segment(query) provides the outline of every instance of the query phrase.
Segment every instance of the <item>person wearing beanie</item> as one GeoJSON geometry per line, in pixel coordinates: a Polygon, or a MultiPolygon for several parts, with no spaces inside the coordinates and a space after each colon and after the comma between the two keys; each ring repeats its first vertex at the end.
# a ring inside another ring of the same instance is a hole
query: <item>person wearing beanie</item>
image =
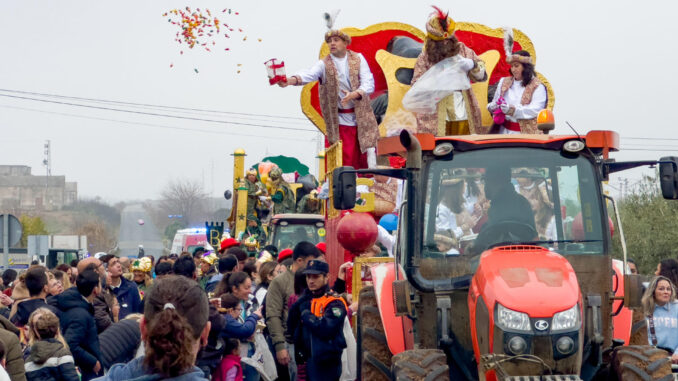
{"type": "Polygon", "coordinates": [[[283,249],[278,255],[277,261],[280,263],[284,261],[285,259],[290,258],[291,258],[293,254],[293,250],[291,249],[283,249]]]}
{"type": "MultiPolygon", "coordinates": [[[[475,52],[457,39],[455,35],[456,24],[452,18],[435,6],[435,10],[430,16],[426,24],[426,36],[423,49],[415,64],[411,86],[415,84],[430,68],[444,59],[455,56],[460,56],[463,70],[467,72],[471,81],[481,82],[487,79],[487,75],[484,62],[477,56],[475,52]]],[[[437,107],[438,112],[430,114],[417,114],[417,133],[430,133],[437,136],[475,134],[482,133],[481,111],[472,89],[457,91],[439,101],[437,107]]]]}
{"type": "Polygon", "coordinates": [[[238,240],[229,237],[229,238],[223,238],[220,244],[219,253],[222,254],[232,247],[237,247],[241,244],[238,240]]]}
{"type": "Polygon", "coordinates": [[[379,133],[376,119],[370,104],[370,96],[374,91],[374,77],[363,55],[347,49],[351,42],[351,37],[341,30],[333,29],[334,17],[327,17],[328,30],[325,34],[325,41],[329,46],[330,54],[318,61],[311,68],[299,72],[278,83],[280,87],[304,85],[314,81],[319,81],[319,102],[326,128],[326,147],[340,141],[342,142],[342,155],[343,165],[360,169],[376,167],[376,145],[379,133]]]}

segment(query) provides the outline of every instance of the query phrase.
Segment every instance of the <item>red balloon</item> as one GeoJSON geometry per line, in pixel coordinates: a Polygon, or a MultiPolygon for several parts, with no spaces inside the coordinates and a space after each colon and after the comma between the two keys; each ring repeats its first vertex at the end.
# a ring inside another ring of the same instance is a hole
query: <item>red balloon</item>
{"type": "Polygon", "coordinates": [[[345,249],[355,254],[363,253],[373,246],[377,239],[378,233],[377,224],[371,215],[366,213],[351,213],[342,218],[337,227],[337,240],[345,249]]]}
{"type": "MultiPolygon", "coordinates": [[[[585,235],[582,215],[580,211],[575,217],[572,223],[572,235],[573,239],[577,240],[581,240],[585,239],[585,235]]],[[[612,219],[608,216],[608,221],[611,237],[613,237],[615,232],[614,224],[612,219]]]]}

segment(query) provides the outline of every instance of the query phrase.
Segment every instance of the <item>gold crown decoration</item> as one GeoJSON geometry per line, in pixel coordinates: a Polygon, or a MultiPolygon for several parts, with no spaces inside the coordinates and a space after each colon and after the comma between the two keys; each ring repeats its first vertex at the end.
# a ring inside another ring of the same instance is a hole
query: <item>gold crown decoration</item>
{"type": "Polygon", "coordinates": [[[210,253],[203,255],[204,256],[200,259],[203,261],[209,264],[209,265],[213,265],[218,259],[218,258],[215,253],[211,252],[210,253]]]}
{"type": "Polygon", "coordinates": [[[439,41],[445,40],[453,37],[456,26],[455,20],[448,16],[450,12],[443,13],[441,9],[433,5],[435,11],[431,14],[426,24],[427,38],[439,41]]]}
{"type": "Polygon", "coordinates": [[[152,263],[150,258],[148,257],[144,257],[134,261],[132,265],[132,271],[140,271],[150,273],[152,268],[152,263]]]}
{"type": "Polygon", "coordinates": [[[254,248],[258,247],[258,242],[255,236],[250,236],[246,238],[243,243],[246,247],[250,248],[254,248]]]}

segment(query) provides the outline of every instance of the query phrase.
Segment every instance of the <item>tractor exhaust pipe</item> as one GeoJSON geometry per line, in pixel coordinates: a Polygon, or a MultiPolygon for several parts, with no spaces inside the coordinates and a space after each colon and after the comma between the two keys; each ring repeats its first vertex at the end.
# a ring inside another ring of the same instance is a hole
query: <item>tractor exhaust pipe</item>
{"type": "Polygon", "coordinates": [[[407,130],[403,129],[401,132],[399,138],[400,138],[400,142],[407,151],[407,158],[406,168],[411,169],[421,169],[421,146],[417,138],[407,130]]]}

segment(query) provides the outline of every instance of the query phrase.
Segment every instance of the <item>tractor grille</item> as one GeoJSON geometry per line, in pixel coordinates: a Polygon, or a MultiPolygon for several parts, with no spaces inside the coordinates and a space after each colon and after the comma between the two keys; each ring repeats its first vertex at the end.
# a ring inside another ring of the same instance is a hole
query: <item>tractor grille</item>
{"type": "Polygon", "coordinates": [[[582,381],[578,375],[545,375],[543,376],[513,376],[507,377],[502,380],[506,381],[582,381]]]}
{"type": "Polygon", "coordinates": [[[514,245],[510,246],[503,246],[495,248],[494,250],[499,251],[542,251],[547,250],[544,248],[539,246],[529,245],[514,245]]]}

